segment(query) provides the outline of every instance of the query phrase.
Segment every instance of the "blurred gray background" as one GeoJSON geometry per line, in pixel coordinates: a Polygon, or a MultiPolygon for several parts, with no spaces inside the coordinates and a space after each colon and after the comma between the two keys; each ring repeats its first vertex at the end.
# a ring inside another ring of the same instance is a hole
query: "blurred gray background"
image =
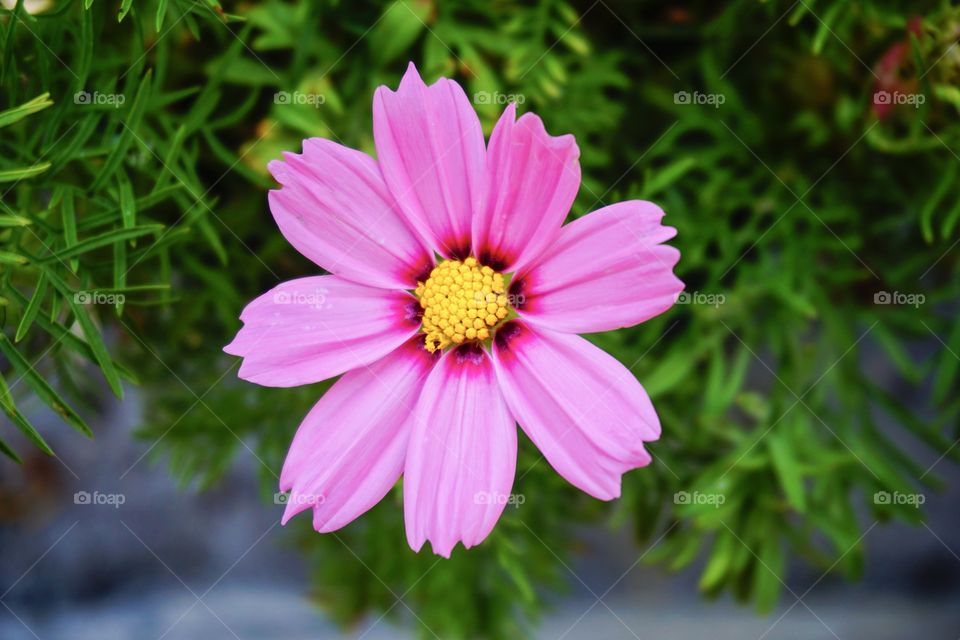
{"type": "MultiPolygon", "coordinates": [[[[134,438],[140,404],[134,388],[125,402],[106,405],[93,442],[79,438],[52,415],[36,409],[37,423],[63,457],[60,461],[33,453],[22,469],[5,462],[0,465],[0,546],[0,636],[3,640],[94,639],[190,640],[216,638],[260,639],[413,638],[417,621],[412,615],[400,626],[385,619],[366,618],[345,632],[333,626],[307,599],[306,573],[298,556],[284,541],[286,532],[278,525],[283,506],[265,503],[257,486],[254,457],[245,451],[219,488],[206,494],[178,491],[166,470],[144,457],[151,444],[134,438]],[[92,504],[75,504],[75,492],[89,492],[92,504]]],[[[676,638],[757,639],[960,639],[960,479],[955,465],[943,460],[934,469],[952,488],[940,494],[926,493],[926,526],[877,525],[866,532],[867,570],[862,582],[851,584],[797,564],[789,570],[788,587],[776,611],[765,618],[727,599],[704,601],[696,589],[699,567],[677,576],[635,561],[642,553],[622,531],[586,530],[587,553],[570,567],[568,595],[556,599],[535,637],[550,639],[676,638]]],[[[927,450],[919,459],[935,462],[927,450]]]]}

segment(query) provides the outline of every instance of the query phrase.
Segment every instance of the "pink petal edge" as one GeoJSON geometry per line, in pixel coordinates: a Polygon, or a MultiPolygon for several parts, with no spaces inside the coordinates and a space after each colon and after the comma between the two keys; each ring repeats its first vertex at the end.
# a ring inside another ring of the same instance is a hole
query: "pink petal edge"
{"type": "Polygon", "coordinates": [[[285,161],[272,161],[267,167],[283,188],[270,191],[268,196],[271,212],[284,237],[302,254],[327,271],[358,283],[386,288],[409,289],[433,266],[433,255],[408,225],[384,182],[376,161],[361,152],[321,138],[312,138],[303,141],[303,154],[284,153],[285,161]]]}
{"type": "Polygon", "coordinates": [[[448,558],[459,540],[467,549],[483,541],[491,531],[509,499],[516,467],[517,437],[514,419],[509,413],[497,384],[489,356],[479,347],[460,347],[447,352],[427,378],[414,414],[414,424],[404,472],[404,508],[407,538],[412,549],[418,552],[428,539],[435,553],[448,558]]]}
{"type": "Polygon", "coordinates": [[[280,490],[290,492],[281,524],[301,511],[313,507],[313,527],[322,534],[341,528],[378,503],[393,487],[403,471],[412,423],[411,418],[424,379],[438,358],[425,350],[421,339],[416,337],[372,365],[348,372],[325,393],[302,422],[292,443],[281,473],[280,490]]]}
{"type": "Polygon", "coordinates": [[[249,303],[240,316],[244,324],[232,342],[223,348],[225,352],[244,358],[238,374],[240,378],[265,386],[288,387],[318,382],[378,360],[401,345],[420,330],[415,299],[408,293],[359,285],[335,276],[327,275],[302,278],[282,283],[249,303]]]}
{"type": "Polygon", "coordinates": [[[509,104],[494,129],[489,142],[486,165],[484,205],[473,219],[472,229],[474,253],[480,261],[502,271],[520,270],[541,254],[557,236],[580,187],[579,149],[572,135],[550,136],[539,117],[528,112],[515,121],[516,104],[509,104]]]}
{"type": "Polygon", "coordinates": [[[664,212],[652,202],[628,201],[602,208],[564,226],[555,242],[528,271],[517,278],[511,292],[521,301],[519,312],[525,318],[541,326],[568,333],[593,333],[633,326],[662,313],[674,304],[684,285],[672,272],[680,257],[678,249],[661,244],[676,235],[676,229],[659,224],[664,212]]]}
{"type": "Polygon", "coordinates": [[[622,473],[648,464],[652,461],[643,443],[659,439],[660,423],[649,397],[638,381],[619,361],[579,336],[536,329],[520,321],[512,321],[498,331],[493,350],[494,367],[506,402],[522,428],[558,473],[586,493],[603,500],[619,497],[622,473]]]}
{"type": "Polygon", "coordinates": [[[454,81],[442,77],[430,86],[426,86],[411,61],[396,92],[384,86],[378,87],[373,100],[373,129],[378,158],[386,183],[411,224],[435,251],[448,257],[464,257],[469,253],[471,221],[480,204],[486,151],[480,121],[462,88],[454,81]]]}

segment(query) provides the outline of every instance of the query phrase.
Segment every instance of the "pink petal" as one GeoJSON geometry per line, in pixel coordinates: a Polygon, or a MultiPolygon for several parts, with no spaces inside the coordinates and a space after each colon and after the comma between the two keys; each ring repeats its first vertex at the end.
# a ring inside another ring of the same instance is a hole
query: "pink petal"
{"type": "Polygon", "coordinates": [[[336,276],[317,276],[298,279],[283,283],[249,303],[239,317],[245,324],[224,351],[244,358],[238,377],[266,386],[286,387],[307,384],[327,379],[377,360],[401,345],[418,331],[420,322],[416,314],[416,300],[408,293],[358,285],[336,276]]]}
{"type": "Polygon", "coordinates": [[[517,438],[514,420],[508,411],[496,382],[489,356],[480,347],[463,347],[446,353],[427,378],[416,409],[404,477],[404,506],[408,543],[418,552],[426,540],[430,540],[435,553],[447,558],[459,540],[468,548],[481,542],[490,532],[503,510],[511,490],[516,466],[517,438]]]}
{"type": "Polygon", "coordinates": [[[308,414],[299,428],[285,461],[280,480],[281,491],[290,491],[282,523],[311,506],[314,512],[314,528],[322,533],[342,528],[381,500],[395,484],[402,472],[412,423],[411,418],[424,378],[437,359],[424,349],[422,339],[415,338],[382,359],[364,368],[348,372],[330,388],[308,414]]]}
{"type": "Polygon", "coordinates": [[[540,261],[527,274],[520,276],[512,292],[520,301],[520,314],[539,325],[560,331],[575,333],[601,332],[635,325],[661,313],[673,305],[684,284],[671,271],[681,256],[675,248],[660,244],[676,235],[675,229],[659,224],[664,212],[651,202],[629,201],[606,207],[565,225],[555,243],[547,249],[540,261]]]}
{"type": "Polygon", "coordinates": [[[285,162],[273,161],[268,167],[283,188],[269,192],[270,209],[283,235],[298,251],[329,272],[362,284],[390,288],[414,288],[419,278],[433,266],[432,255],[408,225],[385,185],[378,164],[366,154],[320,138],[304,140],[303,155],[284,153],[285,162]]]}
{"type": "Polygon", "coordinates": [[[526,433],[557,472],[578,488],[600,499],[607,500],[619,497],[621,475],[628,470],[648,465],[651,460],[642,443],[658,439],[660,434],[659,420],[646,392],[632,374],[617,360],[579,336],[535,329],[519,320],[501,327],[496,336],[493,357],[497,377],[508,406],[526,433]]]}
{"type": "Polygon", "coordinates": [[[487,158],[486,191],[484,206],[472,224],[474,252],[483,263],[504,271],[518,270],[535,258],[555,239],[580,187],[579,150],[572,135],[553,137],[548,135],[541,120],[535,114],[527,113],[515,121],[515,104],[510,104],[504,112],[491,135],[487,158]]]}
{"type": "Polygon", "coordinates": [[[479,120],[462,89],[457,83],[443,77],[428,88],[411,62],[396,93],[383,86],[377,88],[373,105],[374,139],[381,168],[388,186],[410,221],[436,251],[448,257],[464,257],[470,252],[470,229],[472,217],[480,205],[485,154],[484,139],[479,120]]]}

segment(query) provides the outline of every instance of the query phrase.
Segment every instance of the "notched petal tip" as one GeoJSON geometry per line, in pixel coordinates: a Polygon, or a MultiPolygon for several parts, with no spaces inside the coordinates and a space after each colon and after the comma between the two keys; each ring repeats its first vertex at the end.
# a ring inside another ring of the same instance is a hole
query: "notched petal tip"
{"type": "Polygon", "coordinates": [[[406,524],[406,537],[408,545],[414,553],[419,553],[427,539],[422,534],[418,534],[412,530],[409,520],[406,524]]]}
{"type": "Polygon", "coordinates": [[[270,163],[269,168],[281,187],[268,192],[270,212],[287,241],[303,255],[326,270],[356,282],[383,288],[413,288],[416,283],[412,276],[422,270],[433,259],[426,245],[409,226],[383,179],[378,163],[367,154],[327,139],[314,137],[303,140],[301,154],[285,152],[282,160],[270,163]]]}
{"type": "Polygon", "coordinates": [[[407,539],[411,549],[418,550],[428,540],[434,554],[448,558],[459,542],[468,548],[483,541],[494,527],[506,504],[489,496],[510,496],[515,472],[517,437],[515,423],[507,408],[497,385],[490,358],[483,350],[459,348],[445,354],[426,379],[414,413],[414,423],[404,469],[404,507],[407,539]]]}
{"type": "Polygon", "coordinates": [[[328,275],[302,278],[282,283],[250,302],[241,313],[240,319],[244,324],[231,344],[226,347],[226,352],[243,357],[238,377],[266,386],[289,387],[318,382],[379,360],[414,336],[419,330],[416,321],[403,319],[403,310],[411,297],[409,293],[359,285],[337,276],[328,275]]]}
{"type": "Polygon", "coordinates": [[[585,491],[587,493],[596,499],[607,502],[619,499],[621,497],[622,489],[622,476],[617,476],[611,487],[606,490],[609,492],[585,491]]]}
{"type": "Polygon", "coordinates": [[[580,187],[581,175],[578,146],[573,135],[550,136],[542,120],[535,114],[528,112],[516,119],[516,107],[512,102],[503,112],[494,128],[488,145],[484,196],[481,209],[471,225],[475,254],[510,271],[522,271],[541,256],[557,236],[580,187]]]}
{"type": "Polygon", "coordinates": [[[236,356],[243,356],[242,351],[236,346],[237,338],[236,336],[231,342],[227,344],[222,347],[222,351],[229,355],[236,356]]]}
{"type": "Polygon", "coordinates": [[[570,153],[572,159],[578,159],[580,156],[580,151],[573,134],[564,134],[557,136],[552,135],[547,131],[544,123],[538,115],[532,112],[528,112],[521,115],[516,122],[516,126],[529,128],[532,134],[536,136],[543,142],[545,146],[556,152],[561,151],[570,153]]]}
{"type": "Polygon", "coordinates": [[[396,90],[385,84],[378,86],[374,93],[374,102],[378,99],[383,99],[385,92],[393,96],[405,90],[416,89],[425,89],[429,85],[426,85],[413,61],[409,61],[399,84],[396,90]]]}
{"type": "Polygon", "coordinates": [[[495,340],[493,356],[496,374],[510,410],[527,434],[558,473],[586,493],[603,500],[611,500],[620,496],[621,476],[629,470],[649,465],[651,457],[642,444],[660,437],[660,423],[652,404],[641,385],[621,363],[582,338],[538,329],[516,319],[495,340]]]}
{"type": "MultiPolygon", "coordinates": [[[[669,240],[677,236],[677,229],[673,227],[669,226],[662,226],[662,233],[663,241],[669,240]]],[[[679,249],[678,252],[679,255],[679,249]]]]}
{"type": "Polygon", "coordinates": [[[281,160],[271,160],[267,165],[267,169],[276,182],[282,185],[287,182],[289,175],[289,168],[285,162],[281,160]]]}
{"type": "Polygon", "coordinates": [[[453,550],[456,546],[457,543],[455,541],[452,545],[438,544],[431,541],[431,548],[434,554],[442,557],[446,559],[450,559],[453,550]]]}
{"type": "MultiPolygon", "coordinates": [[[[295,174],[298,170],[298,163],[303,162],[303,155],[292,151],[282,151],[281,154],[282,159],[275,159],[268,162],[267,167],[268,171],[277,183],[283,187],[297,182],[295,174]]],[[[272,190],[268,193],[272,193],[280,190],[272,190]]]]}
{"type": "MultiPolygon", "coordinates": [[[[450,559],[453,551],[456,546],[456,542],[452,545],[447,545],[431,541],[426,539],[421,540],[418,544],[415,544],[408,539],[408,545],[410,546],[411,550],[418,554],[424,551],[424,547],[429,541],[429,552],[446,560],[450,559]]],[[[464,548],[470,548],[466,544],[464,548]]]]}
{"type": "Polygon", "coordinates": [[[421,77],[414,61],[410,60],[404,73],[404,78],[410,77],[412,79],[420,79],[422,83],[421,77]]]}
{"type": "Polygon", "coordinates": [[[285,526],[294,516],[311,507],[311,505],[291,499],[293,495],[291,493],[281,518],[281,526],[285,526]]]}
{"type": "Polygon", "coordinates": [[[373,100],[373,129],[378,161],[386,183],[413,228],[434,251],[448,257],[464,257],[470,253],[470,223],[480,205],[485,155],[483,132],[477,115],[461,86],[453,80],[441,78],[428,87],[414,66],[410,64],[395,92],[385,85],[378,88],[373,100]]]}
{"type": "Polygon", "coordinates": [[[636,325],[669,309],[683,285],[672,273],[680,258],[680,250],[664,243],[677,234],[677,229],[660,224],[665,214],[659,206],[643,200],[629,200],[602,208],[565,225],[554,244],[540,261],[518,275],[516,279],[524,295],[522,313],[525,318],[542,326],[568,333],[594,333],[636,325]]]}
{"type": "Polygon", "coordinates": [[[302,148],[304,156],[309,151],[322,153],[339,148],[341,145],[331,140],[316,136],[305,138],[302,142],[302,148]]]}
{"type": "Polygon", "coordinates": [[[290,491],[284,522],[297,513],[313,507],[313,528],[321,534],[344,527],[376,504],[396,486],[403,470],[411,427],[410,414],[421,389],[423,378],[428,375],[434,364],[434,357],[422,348],[422,340],[411,339],[381,360],[346,373],[327,391],[303,420],[291,444],[280,474],[280,489],[290,491]]]}

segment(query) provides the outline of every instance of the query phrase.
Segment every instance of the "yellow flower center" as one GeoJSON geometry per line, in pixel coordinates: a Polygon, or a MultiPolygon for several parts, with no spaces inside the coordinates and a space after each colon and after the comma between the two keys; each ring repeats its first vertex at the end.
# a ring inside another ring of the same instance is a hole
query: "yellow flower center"
{"type": "Polygon", "coordinates": [[[415,292],[423,309],[422,326],[425,337],[425,346],[430,352],[467,341],[489,339],[494,328],[506,318],[509,312],[508,298],[506,294],[504,276],[487,266],[481,266],[475,258],[469,257],[462,261],[456,260],[444,260],[434,268],[425,282],[419,282],[415,292]]]}

